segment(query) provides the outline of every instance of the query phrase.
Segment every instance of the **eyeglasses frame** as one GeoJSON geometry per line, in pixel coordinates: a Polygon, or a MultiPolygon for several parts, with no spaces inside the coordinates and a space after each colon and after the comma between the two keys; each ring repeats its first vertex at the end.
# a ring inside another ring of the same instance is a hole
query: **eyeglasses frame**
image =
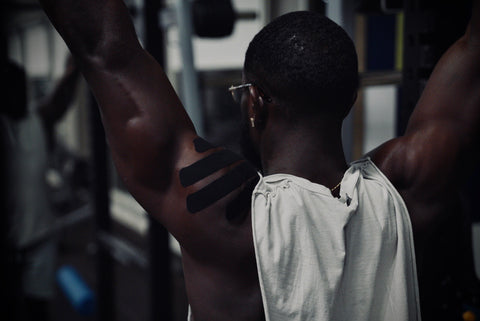
{"type": "Polygon", "coordinates": [[[255,84],[253,83],[245,83],[247,84],[235,85],[236,86],[233,85],[228,88],[228,90],[232,95],[233,100],[237,103],[239,103],[240,102],[235,99],[235,91],[239,89],[248,88],[246,87],[256,86],[258,89],[262,97],[267,103],[271,103],[272,102],[272,98],[265,95],[262,89],[255,84]]]}

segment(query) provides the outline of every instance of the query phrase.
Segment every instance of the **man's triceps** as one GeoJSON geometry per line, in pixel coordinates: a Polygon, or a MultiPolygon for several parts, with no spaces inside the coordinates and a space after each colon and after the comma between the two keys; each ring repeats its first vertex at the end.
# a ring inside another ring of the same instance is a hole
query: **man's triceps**
{"type": "MultiPolygon", "coordinates": [[[[222,175],[206,185],[188,195],[186,199],[186,204],[188,211],[192,214],[197,213],[213,205],[229,194],[235,194],[228,202],[226,206],[226,218],[230,221],[236,218],[243,213],[249,208],[251,195],[255,186],[258,181],[258,175],[254,167],[240,156],[226,149],[216,149],[213,153],[209,153],[202,157],[192,164],[182,168],[179,173],[180,184],[184,187],[188,187],[198,182],[219,171],[222,171],[222,175]]],[[[202,154],[214,148],[211,144],[200,138],[197,138],[193,141],[196,152],[202,154]]]]}

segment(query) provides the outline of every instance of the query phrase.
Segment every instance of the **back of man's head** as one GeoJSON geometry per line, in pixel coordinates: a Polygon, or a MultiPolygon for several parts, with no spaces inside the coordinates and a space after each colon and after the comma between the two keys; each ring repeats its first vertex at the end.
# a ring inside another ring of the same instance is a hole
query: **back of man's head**
{"type": "Polygon", "coordinates": [[[357,55],[352,41],[343,29],[325,16],[314,12],[302,11],[286,14],[274,20],[262,29],[254,38],[249,45],[245,58],[244,71],[248,81],[253,81],[269,95],[273,98],[280,107],[284,107],[289,115],[306,116],[326,114],[331,114],[344,117],[352,106],[358,85],[357,55]]]}

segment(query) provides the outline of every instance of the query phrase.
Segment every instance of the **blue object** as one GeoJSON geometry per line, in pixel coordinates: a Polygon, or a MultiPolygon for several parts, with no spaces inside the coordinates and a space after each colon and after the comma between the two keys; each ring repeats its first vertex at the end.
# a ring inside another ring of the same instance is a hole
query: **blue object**
{"type": "Polygon", "coordinates": [[[65,295],[68,299],[72,306],[79,314],[87,316],[88,315],[92,315],[94,311],[94,293],[85,282],[76,270],[75,268],[69,265],[64,265],[57,270],[56,278],[59,285],[65,295]]]}

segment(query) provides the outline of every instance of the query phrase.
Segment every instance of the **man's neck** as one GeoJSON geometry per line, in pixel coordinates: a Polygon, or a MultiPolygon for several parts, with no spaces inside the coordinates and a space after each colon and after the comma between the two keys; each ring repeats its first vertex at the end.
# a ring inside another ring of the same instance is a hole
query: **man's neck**
{"type": "Polygon", "coordinates": [[[262,144],[262,151],[261,151],[263,170],[265,175],[269,175],[279,173],[289,174],[305,178],[313,182],[332,188],[340,182],[347,167],[343,150],[341,139],[341,132],[340,128],[326,130],[317,126],[316,128],[300,127],[293,129],[286,129],[278,128],[274,131],[275,135],[265,135],[262,144]]]}

